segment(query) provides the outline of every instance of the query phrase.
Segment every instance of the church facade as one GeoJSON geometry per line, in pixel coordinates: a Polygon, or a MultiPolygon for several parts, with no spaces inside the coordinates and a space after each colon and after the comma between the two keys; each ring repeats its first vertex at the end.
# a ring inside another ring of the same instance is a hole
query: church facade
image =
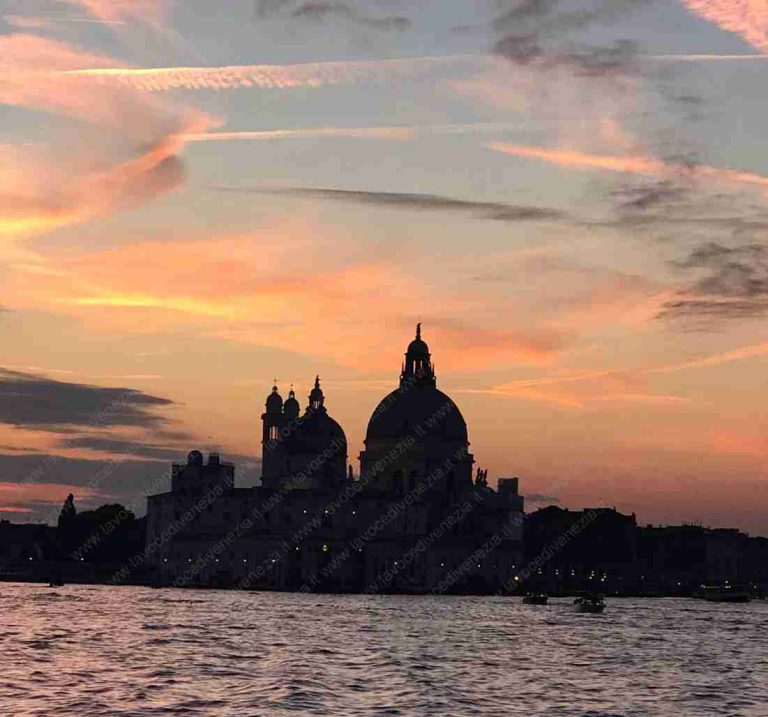
{"type": "Polygon", "coordinates": [[[253,488],[237,488],[234,483],[235,467],[211,453],[207,461],[199,451],[191,451],[186,464],[173,464],[171,492],[148,497],[146,556],[159,585],[235,587],[249,589],[357,592],[484,593],[508,589],[522,563],[523,498],[518,494],[517,479],[501,479],[496,490],[487,485],[487,471],[475,470],[465,421],[455,402],[439,390],[429,349],[419,327],[406,352],[398,386],[379,403],[369,421],[357,476],[348,462],[347,440],[342,428],[329,414],[318,377],[303,411],[292,389],[284,401],[276,385],[267,398],[262,419],[262,484],[253,488]]]}

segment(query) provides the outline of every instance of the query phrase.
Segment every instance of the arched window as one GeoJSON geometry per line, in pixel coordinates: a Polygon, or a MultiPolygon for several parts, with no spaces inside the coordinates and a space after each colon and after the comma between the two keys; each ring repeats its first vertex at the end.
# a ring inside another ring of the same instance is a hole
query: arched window
{"type": "Polygon", "coordinates": [[[268,436],[270,440],[276,440],[279,436],[279,431],[278,426],[269,426],[268,436]]]}

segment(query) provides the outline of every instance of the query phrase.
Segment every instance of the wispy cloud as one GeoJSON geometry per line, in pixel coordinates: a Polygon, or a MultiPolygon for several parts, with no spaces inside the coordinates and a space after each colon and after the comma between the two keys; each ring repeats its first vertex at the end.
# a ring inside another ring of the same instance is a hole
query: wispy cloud
{"type": "Polygon", "coordinates": [[[177,447],[166,445],[159,445],[143,440],[131,440],[117,436],[103,435],[87,435],[68,437],[62,441],[62,445],[68,449],[84,448],[96,452],[139,459],[165,461],[179,460],[183,458],[186,452],[185,447],[177,447]]]}
{"type": "Polygon", "coordinates": [[[17,15],[5,15],[1,18],[12,27],[23,30],[49,30],[54,28],[60,24],[92,24],[122,26],[126,24],[123,20],[107,20],[92,18],[81,18],[49,16],[17,15]]]}
{"type": "Polygon", "coordinates": [[[708,355],[698,358],[694,358],[657,367],[645,369],[645,373],[653,373],[662,374],[723,365],[728,363],[756,358],[768,355],[768,341],[756,344],[744,346],[708,355]]]}
{"type": "Polygon", "coordinates": [[[0,423],[55,431],[64,426],[141,426],[145,427],[161,425],[167,421],[155,410],[171,405],[171,401],[132,389],[102,387],[85,384],[57,381],[40,375],[23,373],[0,368],[0,423]]]}
{"type": "Polygon", "coordinates": [[[664,305],[661,316],[665,318],[685,319],[708,323],[726,319],[741,319],[761,316],[768,312],[768,248],[763,243],[732,247],[710,242],[693,250],[683,262],[677,262],[677,266],[687,271],[704,272],[703,276],[682,292],[680,296],[664,305]]]}
{"type": "Polygon", "coordinates": [[[364,139],[410,140],[416,135],[413,127],[364,127],[357,128],[335,127],[323,128],[225,131],[186,135],[189,142],[214,142],[247,140],[266,141],[297,139],[343,138],[364,139]]]}
{"type": "Polygon", "coordinates": [[[562,0],[524,0],[520,2],[501,2],[502,11],[493,24],[498,36],[494,49],[495,53],[518,65],[535,65],[543,69],[566,66],[581,75],[591,77],[607,77],[628,72],[638,54],[637,44],[620,38],[607,45],[595,46],[578,42],[575,38],[586,29],[598,23],[605,25],[625,17],[635,10],[649,5],[655,0],[590,0],[577,6],[562,0]]]}
{"type": "Polygon", "coordinates": [[[763,62],[768,60],[768,54],[674,54],[670,55],[652,55],[644,56],[644,59],[663,62],[697,63],[738,62],[763,62]]]}
{"type": "Polygon", "coordinates": [[[529,401],[546,404],[569,410],[615,410],[610,406],[618,404],[675,408],[692,402],[688,397],[639,391],[633,392],[611,392],[603,382],[593,382],[572,390],[555,389],[551,386],[544,388],[527,385],[519,385],[515,383],[502,384],[486,390],[469,390],[463,392],[522,399],[529,401]]]}
{"type": "Polygon", "coordinates": [[[128,68],[91,64],[88,68],[69,68],[69,74],[83,78],[90,78],[96,82],[122,84],[146,91],[157,92],[179,89],[198,90],[228,90],[238,88],[282,89],[315,88],[338,85],[352,85],[360,83],[387,83],[416,80],[426,82],[444,77],[448,74],[470,76],[497,66],[499,61],[487,56],[455,55],[444,57],[416,57],[369,61],[318,62],[280,65],[255,65],[204,67],[128,68]]]}
{"type": "Polygon", "coordinates": [[[0,37],[0,103],[75,120],[80,124],[66,142],[49,151],[46,147],[19,145],[0,147],[3,160],[0,170],[0,233],[16,237],[82,222],[103,214],[147,201],[178,186],[185,177],[180,157],[186,134],[203,132],[213,124],[202,112],[169,103],[163,103],[129,87],[96,87],[85,93],[77,78],[68,77],[63,71],[102,64],[107,58],[67,44],[33,35],[15,34],[0,37]]]}
{"type": "MultiPolygon", "coordinates": [[[[392,331],[410,332],[416,306],[433,334],[446,348],[442,364],[447,370],[477,370],[500,361],[536,364],[552,360],[571,341],[571,332],[544,326],[532,327],[525,317],[500,327],[478,317],[477,306],[493,317],[496,313],[474,285],[446,294],[442,273],[437,278],[424,270],[424,262],[372,256],[354,232],[307,223],[299,212],[297,218],[271,234],[257,232],[247,235],[210,237],[198,240],[137,242],[55,262],[58,273],[39,277],[32,287],[22,272],[15,272],[8,282],[18,308],[47,308],[77,318],[81,325],[100,332],[125,334],[192,331],[197,335],[225,339],[243,346],[270,346],[293,352],[300,346],[311,353],[342,365],[376,370],[397,365],[399,349],[391,343],[392,331]]],[[[449,211],[469,212],[464,206],[449,211]]]]}
{"type": "Polygon", "coordinates": [[[357,4],[340,0],[257,0],[259,15],[263,18],[277,16],[298,21],[310,21],[314,22],[333,21],[343,21],[369,29],[389,31],[403,31],[411,28],[411,22],[409,18],[403,15],[396,15],[388,14],[382,15],[363,12],[357,4]]]}
{"type": "Polygon", "coordinates": [[[100,20],[113,23],[122,21],[143,22],[159,25],[165,19],[169,4],[168,0],[60,0],[60,1],[84,10],[100,20]]]}
{"type": "Polygon", "coordinates": [[[527,205],[518,205],[496,202],[481,202],[427,194],[384,192],[322,188],[215,188],[221,191],[229,191],[265,194],[281,194],[351,204],[359,204],[404,210],[461,213],[496,221],[512,222],[531,221],[557,221],[565,218],[565,213],[557,209],[527,205]]]}
{"type": "Polygon", "coordinates": [[[465,393],[478,393],[523,399],[573,410],[609,408],[610,404],[620,403],[675,408],[691,403],[692,399],[686,396],[655,392],[649,389],[648,382],[650,377],[715,367],[768,355],[768,341],[730,350],[657,366],[638,366],[620,369],[576,371],[562,370],[554,374],[506,382],[487,389],[464,389],[465,393]]]}
{"type": "MultiPolygon", "coordinates": [[[[90,62],[86,67],[61,67],[67,74],[103,84],[119,84],[150,92],[164,92],[177,89],[217,91],[248,88],[269,90],[324,87],[342,85],[368,84],[389,86],[396,82],[413,82],[426,83],[444,80],[478,80],[501,74],[509,79],[503,59],[492,55],[458,55],[411,57],[376,60],[316,62],[289,64],[261,64],[245,65],[156,67],[136,68],[117,66],[104,59],[90,62]]],[[[637,55],[638,61],[691,62],[754,61],[768,59],[768,55],[637,55]]]]}
{"type": "Polygon", "coordinates": [[[252,140],[259,141],[272,141],[276,140],[338,138],[361,139],[411,140],[421,136],[429,136],[494,133],[521,129],[521,124],[517,122],[473,123],[391,126],[353,127],[330,127],[286,129],[223,131],[184,135],[187,142],[210,142],[252,140]]]}
{"type": "Polygon", "coordinates": [[[734,184],[768,187],[768,177],[754,172],[736,170],[695,163],[688,164],[671,162],[648,156],[618,156],[590,154],[576,150],[553,149],[514,145],[503,142],[494,142],[488,146],[495,151],[523,158],[540,160],[563,167],[581,170],[595,170],[652,176],[685,176],[691,178],[711,180],[734,184]]]}

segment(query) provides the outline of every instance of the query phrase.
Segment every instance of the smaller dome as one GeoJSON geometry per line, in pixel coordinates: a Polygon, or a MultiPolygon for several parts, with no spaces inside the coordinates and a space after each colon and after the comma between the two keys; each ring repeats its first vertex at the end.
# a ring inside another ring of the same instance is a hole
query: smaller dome
{"type": "Polygon", "coordinates": [[[283,402],[282,398],[279,393],[276,384],[272,390],[266,401],[267,413],[278,413],[282,412],[283,402]]]}
{"type": "Polygon", "coordinates": [[[204,458],[202,453],[198,450],[193,450],[188,454],[187,459],[188,465],[202,465],[204,458]]]}

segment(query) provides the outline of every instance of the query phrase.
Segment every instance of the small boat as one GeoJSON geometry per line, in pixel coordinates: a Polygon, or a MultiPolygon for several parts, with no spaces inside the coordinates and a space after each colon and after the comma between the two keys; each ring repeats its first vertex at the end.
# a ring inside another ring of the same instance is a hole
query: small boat
{"type": "Polygon", "coordinates": [[[544,593],[527,593],[522,600],[523,604],[534,605],[547,605],[548,599],[548,595],[544,593]]]}
{"type": "Polygon", "coordinates": [[[593,594],[588,594],[574,600],[574,604],[576,612],[584,613],[599,614],[603,612],[605,608],[605,603],[603,598],[601,595],[593,594]]]}
{"type": "Polygon", "coordinates": [[[752,597],[749,589],[743,587],[727,584],[723,585],[718,585],[702,586],[695,596],[700,599],[712,602],[729,603],[746,603],[751,601],[752,597]]]}

